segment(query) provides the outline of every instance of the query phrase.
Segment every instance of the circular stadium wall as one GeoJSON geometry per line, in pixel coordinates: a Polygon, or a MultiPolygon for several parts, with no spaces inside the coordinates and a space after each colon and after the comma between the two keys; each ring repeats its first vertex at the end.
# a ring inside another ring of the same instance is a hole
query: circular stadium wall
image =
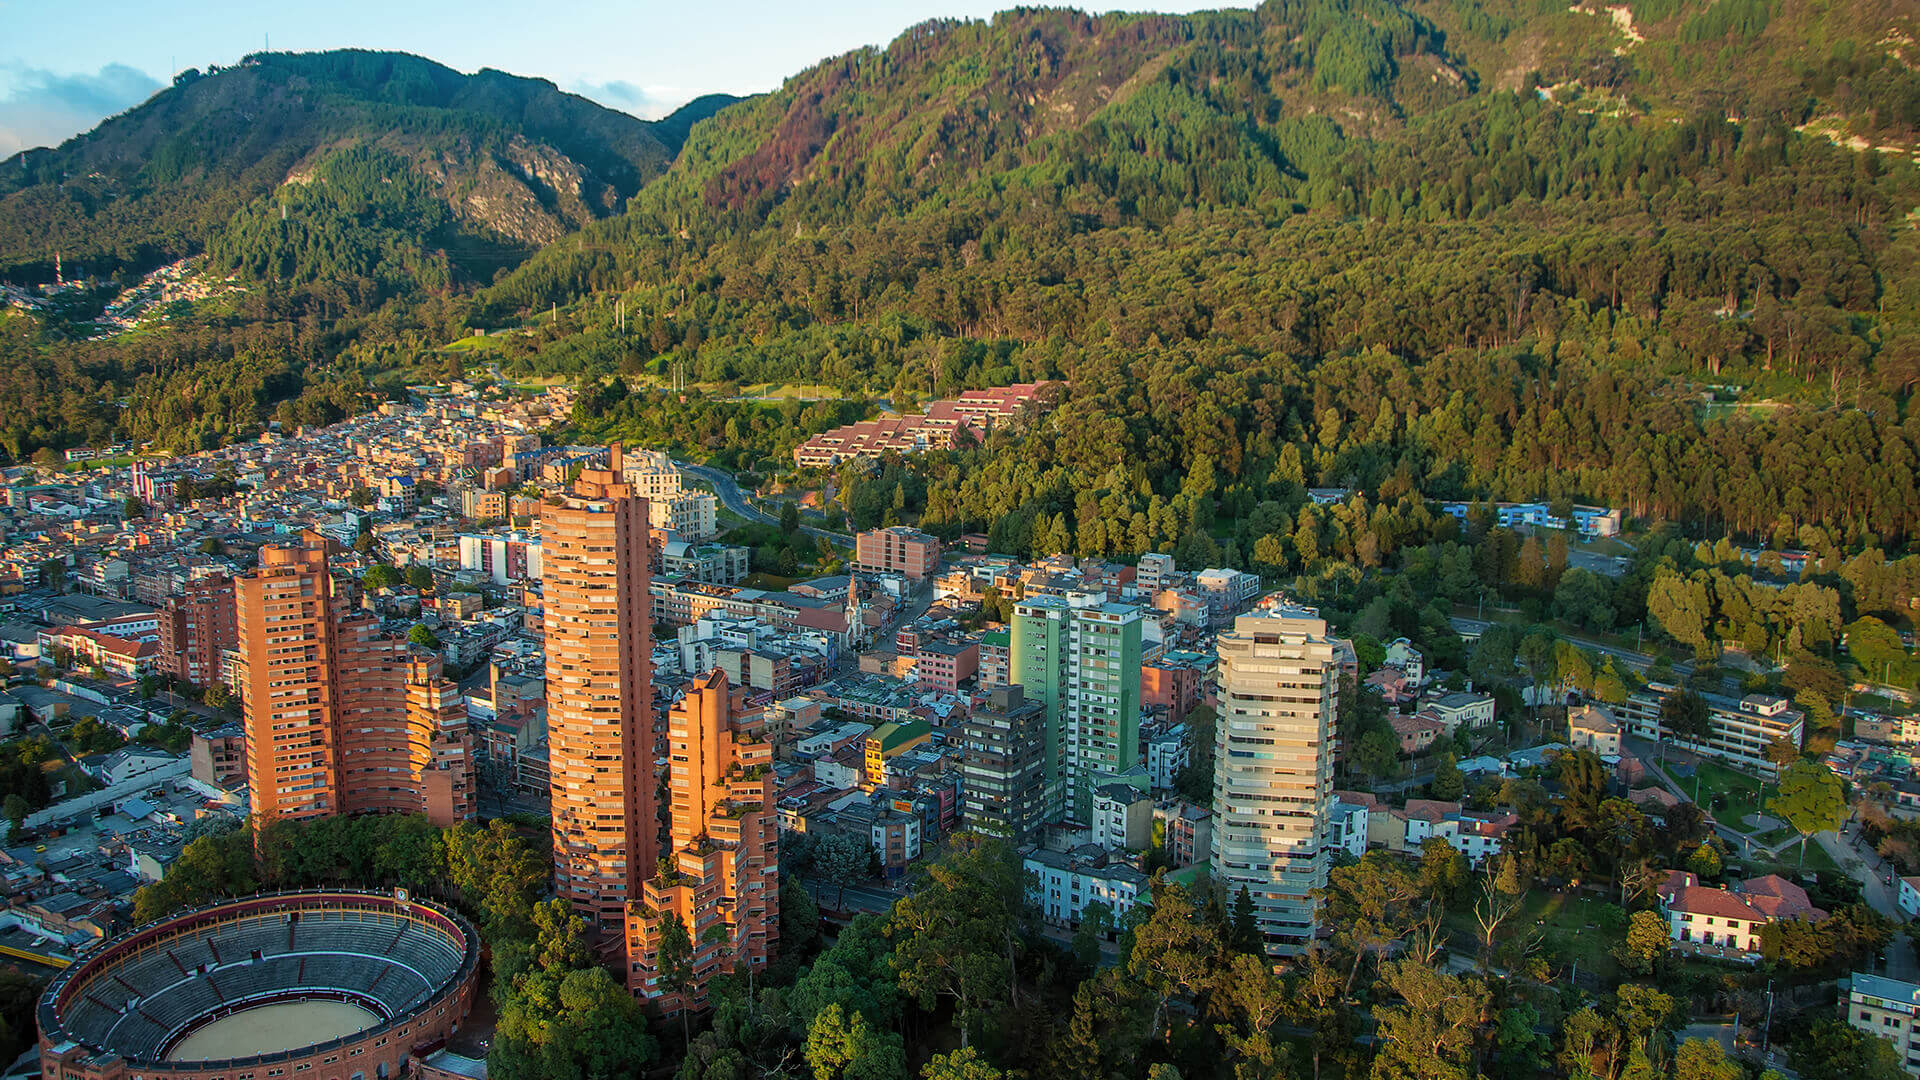
{"type": "Polygon", "coordinates": [[[480,941],[471,923],[438,905],[394,895],[346,891],[314,891],[260,895],[184,912],[111,940],[52,980],[38,1007],[43,1080],[383,1080],[400,1075],[411,1050],[443,1041],[460,1026],[471,1006],[479,969],[480,941]]]}

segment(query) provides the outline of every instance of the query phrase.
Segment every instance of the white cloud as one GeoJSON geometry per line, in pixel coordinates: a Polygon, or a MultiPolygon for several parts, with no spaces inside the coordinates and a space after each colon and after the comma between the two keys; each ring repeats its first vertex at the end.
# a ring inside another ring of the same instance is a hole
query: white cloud
{"type": "Polygon", "coordinates": [[[668,86],[644,86],[623,80],[600,82],[578,81],[566,87],[568,91],[588,98],[606,107],[626,112],[644,120],[658,120],[699,96],[701,92],[668,86]]]}
{"type": "Polygon", "coordinates": [[[53,146],[146,99],[161,87],[161,83],[140,70],[121,64],[108,64],[95,74],[78,73],[62,74],[13,62],[0,65],[0,159],[30,147],[53,146]]]}

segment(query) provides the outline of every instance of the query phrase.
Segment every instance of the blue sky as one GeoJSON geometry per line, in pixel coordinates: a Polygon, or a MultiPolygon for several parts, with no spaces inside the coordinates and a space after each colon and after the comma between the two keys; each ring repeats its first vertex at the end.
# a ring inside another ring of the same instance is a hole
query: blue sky
{"type": "MultiPolygon", "coordinates": [[[[0,158],[28,146],[53,145],[148,97],[181,69],[231,63],[270,40],[272,49],[306,51],[350,46],[415,52],[468,72],[484,66],[547,79],[613,107],[652,119],[707,91],[750,93],[774,89],[787,76],[823,58],[891,39],[907,27],[932,17],[985,17],[1015,0],[749,0],[546,3],[498,0],[420,3],[373,0],[336,0],[288,4],[209,0],[173,4],[104,0],[78,5],[32,0],[0,1],[0,158]]],[[[1168,11],[1251,6],[1253,0],[1142,0],[1139,7],[1168,11]]]]}

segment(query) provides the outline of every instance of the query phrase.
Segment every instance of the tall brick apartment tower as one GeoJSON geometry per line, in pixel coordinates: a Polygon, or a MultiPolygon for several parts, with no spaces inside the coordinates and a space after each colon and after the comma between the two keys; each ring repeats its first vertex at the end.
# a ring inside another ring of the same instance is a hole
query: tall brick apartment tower
{"type": "Polygon", "coordinates": [[[341,811],[337,781],[337,731],[333,720],[334,692],[331,622],[332,591],[323,548],[262,548],[260,568],[238,581],[236,611],[238,646],[247,668],[240,690],[245,715],[252,815],[261,824],[275,818],[312,818],[341,811]]]}
{"type": "Polygon", "coordinates": [[[462,716],[457,727],[451,723],[459,689],[439,675],[437,662],[411,657],[406,640],[386,635],[372,614],[347,609],[336,597],[323,548],[264,547],[259,569],[237,581],[236,627],[246,673],[242,682],[252,811],[257,821],[312,818],[335,813],[385,812],[426,813],[438,824],[448,824],[472,810],[471,747],[462,716]]]}
{"type": "Polygon", "coordinates": [[[216,573],[195,579],[187,584],[184,594],[167,598],[158,617],[162,665],[177,677],[203,687],[219,680],[221,653],[237,645],[236,614],[236,596],[233,582],[224,574],[216,573]]]}
{"type": "Polygon", "coordinates": [[[778,938],[779,886],[771,743],[764,738],[758,713],[746,718],[723,673],[717,670],[695,679],[686,696],[673,707],[668,720],[670,846],[660,866],[643,883],[643,900],[631,908],[627,919],[628,985],[667,1014],[707,1007],[707,982],[714,974],[763,968],[778,938]],[[693,986],[684,994],[663,984],[659,970],[659,946],[668,918],[679,918],[692,943],[693,986]]]}
{"type": "Polygon", "coordinates": [[[624,930],[629,902],[640,899],[642,881],[653,872],[660,851],[651,684],[651,602],[648,567],[649,505],[621,480],[622,454],[616,444],[607,469],[584,469],[571,489],[541,509],[544,621],[555,889],[591,926],[622,972],[630,971],[624,930]]]}

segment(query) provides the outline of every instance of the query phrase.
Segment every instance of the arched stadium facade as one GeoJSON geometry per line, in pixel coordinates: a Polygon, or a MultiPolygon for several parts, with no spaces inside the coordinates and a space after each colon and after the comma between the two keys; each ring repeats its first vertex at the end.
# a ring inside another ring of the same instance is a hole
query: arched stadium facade
{"type": "Polygon", "coordinates": [[[480,966],[481,940],[469,922],[442,907],[404,896],[350,891],[310,891],[259,895],[183,912],[113,939],[53,979],[38,1005],[43,1080],[386,1080],[400,1075],[411,1051],[442,1042],[460,1026],[471,1008],[480,966]]]}

